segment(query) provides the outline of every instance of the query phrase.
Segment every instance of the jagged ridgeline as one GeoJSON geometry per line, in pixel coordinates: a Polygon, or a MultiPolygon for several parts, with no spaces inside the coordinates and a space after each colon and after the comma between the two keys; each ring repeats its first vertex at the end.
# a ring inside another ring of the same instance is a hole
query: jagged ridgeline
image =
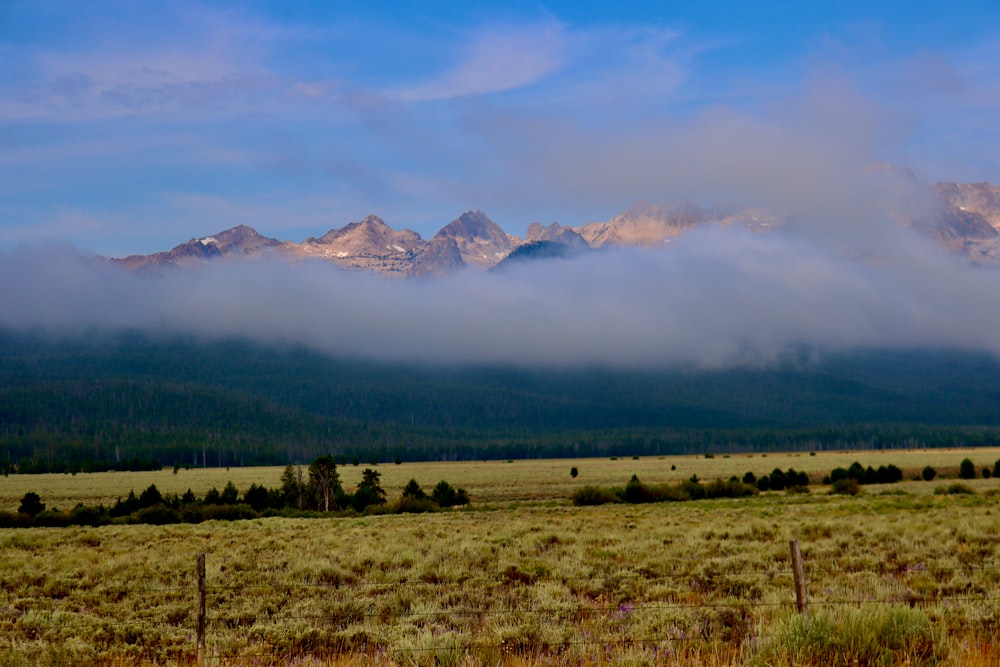
{"type": "MultiPolygon", "coordinates": [[[[466,267],[478,269],[503,269],[524,261],[565,257],[591,250],[619,246],[662,247],[699,226],[710,225],[745,229],[764,234],[784,226],[782,217],[765,209],[732,207],[703,208],[687,201],[658,205],[641,203],[606,221],[573,226],[529,224],[524,240],[510,234],[481,211],[467,211],[426,240],[411,229],[396,230],[375,214],[334,229],[319,237],[310,237],[301,243],[270,238],[243,224],[202,238],[193,238],[167,251],[109,260],[132,271],[153,272],[195,266],[222,259],[236,261],[260,257],[293,263],[308,259],[328,262],[347,270],[371,272],[391,277],[443,276],[466,267]]],[[[911,228],[971,262],[1000,266],[1000,187],[986,183],[970,184],[942,183],[932,186],[918,182],[909,170],[873,164],[868,177],[893,178],[910,196],[894,204],[894,218],[902,227],[911,228]]]]}
{"type": "Polygon", "coordinates": [[[733,451],[1000,444],[1000,364],[990,356],[963,352],[874,350],[830,355],[800,354],[770,368],[715,371],[514,368],[493,366],[443,368],[334,359],[302,348],[272,348],[237,340],[206,343],[180,338],[152,338],[136,334],[96,335],[58,341],[43,336],[0,332],[0,464],[6,469],[62,471],[96,469],[153,461],[166,465],[256,465],[307,461],[327,453],[344,462],[668,454],[733,451]]]}

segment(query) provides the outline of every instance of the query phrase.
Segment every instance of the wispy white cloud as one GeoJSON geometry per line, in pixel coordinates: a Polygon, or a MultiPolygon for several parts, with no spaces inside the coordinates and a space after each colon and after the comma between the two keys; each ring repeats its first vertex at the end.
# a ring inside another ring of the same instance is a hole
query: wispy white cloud
{"type": "Polygon", "coordinates": [[[310,90],[297,87],[300,81],[271,67],[271,58],[303,36],[304,30],[261,20],[248,13],[219,10],[192,3],[178,3],[159,18],[164,23],[154,26],[155,19],[123,25],[113,14],[106,17],[108,25],[80,35],[78,41],[62,45],[45,44],[36,49],[18,51],[9,66],[20,75],[3,87],[0,117],[10,120],[51,120],[73,122],[120,116],[223,113],[269,110],[288,105],[288,100],[307,96],[310,90]]]}
{"type": "Polygon", "coordinates": [[[566,36],[562,24],[551,21],[540,24],[484,28],[478,31],[470,41],[462,47],[457,55],[457,62],[449,69],[431,80],[403,87],[391,94],[398,99],[409,101],[443,99],[502,92],[535,84],[566,66],[566,36]]]}
{"type": "Polygon", "coordinates": [[[707,44],[684,40],[684,34],[675,29],[659,26],[615,26],[573,30],[569,52],[574,66],[547,96],[547,101],[558,101],[566,105],[583,105],[620,113],[639,107],[671,100],[688,77],[692,62],[704,49],[710,48],[707,44]]]}
{"type": "Polygon", "coordinates": [[[451,55],[454,64],[430,78],[402,84],[386,93],[391,98],[409,102],[469,97],[514,91],[524,91],[515,97],[516,103],[527,106],[575,105],[593,112],[598,108],[622,110],[673,94],[687,78],[689,61],[708,45],[691,43],[680,45],[681,33],[670,28],[642,26],[591,27],[569,26],[550,20],[542,23],[500,27],[488,27],[475,31],[469,41],[451,55]]]}
{"type": "Polygon", "coordinates": [[[294,83],[265,71],[229,71],[215,75],[209,71],[189,71],[180,60],[188,60],[211,70],[211,55],[160,60],[135,54],[123,54],[117,63],[107,60],[100,63],[75,62],[64,70],[57,70],[40,82],[14,90],[0,106],[0,116],[8,120],[47,120],[74,123],[112,117],[150,115],[157,117],[182,113],[228,113],[270,109],[285,95],[296,95],[294,83]]]}

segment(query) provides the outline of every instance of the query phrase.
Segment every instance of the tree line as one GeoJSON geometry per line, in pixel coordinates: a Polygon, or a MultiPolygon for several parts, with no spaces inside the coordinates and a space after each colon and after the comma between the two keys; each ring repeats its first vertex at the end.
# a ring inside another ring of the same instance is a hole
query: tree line
{"type": "Polygon", "coordinates": [[[398,429],[390,425],[370,426],[363,436],[346,429],[339,440],[326,432],[299,437],[299,430],[282,435],[236,433],[209,432],[196,434],[184,431],[155,433],[147,430],[122,430],[115,437],[99,436],[94,440],[57,434],[3,437],[0,423],[0,474],[82,473],[115,470],[155,470],[164,467],[215,467],[270,466],[308,461],[325,451],[332,451],[338,466],[413,461],[531,459],[542,458],[583,458],[774,452],[977,447],[1000,447],[1000,432],[982,427],[871,426],[812,429],[635,429],[541,433],[515,438],[486,433],[458,434],[447,431],[398,429]]]}
{"type": "Polygon", "coordinates": [[[442,480],[428,494],[412,478],[398,499],[390,503],[382,486],[380,472],[370,468],[363,469],[361,483],[352,491],[344,490],[333,457],[327,455],[316,458],[305,471],[299,466],[288,465],[283,471],[279,486],[273,489],[253,483],[242,495],[230,480],[221,491],[214,487],[200,498],[189,489],[185,494],[162,494],[153,484],[137,495],[133,489],[125,499],[120,498],[111,506],[78,504],[67,512],[48,508],[37,493],[29,492],[24,495],[16,512],[0,512],[0,527],[15,527],[125,524],[140,523],[148,524],[199,523],[209,520],[236,520],[275,516],[326,516],[342,514],[401,513],[429,512],[469,504],[468,492],[442,480]]]}
{"type": "MultiPolygon", "coordinates": [[[[807,493],[814,482],[806,472],[790,468],[786,471],[776,468],[771,473],[758,476],[749,470],[741,478],[735,475],[726,480],[718,479],[704,484],[696,475],[677,484],[645,484],[634,474],[624,487],[583,486],[574,493],[571,499],[575,505],[597,505],[609,503],[633,503],[671,502],[717,498],[738,498],[756,495],[765,491],[785,491],[791,493],[807,493]]],[[[831,493],[849,495],[859,494],[861,485],[898,483],[903,480],[903,470],[894,464],[883,465],[876,468],[866,467],[856,461],[847,468],[837,467],[818,481],[823,485],[831,485],[831,493]]],[[[959,479],[973,479],[977,477],[977,470],[971,459],[965,458],[959,465],[959,479]]],[[[1000,460],[996,460],[993,468],[983,467],[980,474],[983,478],[1000,477],[1000,460]]],[[[927,465],[916,479],[931,481],[937,476],[937,470],[927,465]]],[[[577,478],[578,469],[573,466],[570,475],[577,478]]]]}

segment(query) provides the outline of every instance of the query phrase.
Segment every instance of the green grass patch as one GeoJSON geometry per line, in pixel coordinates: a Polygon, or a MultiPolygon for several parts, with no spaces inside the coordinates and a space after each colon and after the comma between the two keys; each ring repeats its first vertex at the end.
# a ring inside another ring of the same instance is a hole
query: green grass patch
{"type": "Polygon", "coordinates": [[[809,617],[793,616],[778,624],[770,640],[764,643],[751,664],[758,665],[827,665],[831,667],[848,667],[856,665],[875,667],[893,667],[897,665],[937,665],[944,656],[944,652],[939,650],[931,622],[924,612],[900,606],[864,605],[857,609],[843,608],[832,611],[822,611],[809,617]]]}

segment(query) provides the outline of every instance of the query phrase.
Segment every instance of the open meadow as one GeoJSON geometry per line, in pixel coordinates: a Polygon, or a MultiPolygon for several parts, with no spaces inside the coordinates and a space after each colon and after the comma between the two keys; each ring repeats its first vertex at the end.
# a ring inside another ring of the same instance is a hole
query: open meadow
{"type": "MultiPolygon", "coordinates": [[[[843,452],[747,454],[717,455],[710,458],[701,455],[594,459],[431,462],[383,463],[375,467],[390,498],[398,496],[409,479],[415,479],[426,488],[443,479],[468,491],[475,504],[566,500],[582,485],[623,485],[634,473],[647,484],[676,483],[695,475],[704,480],[741,476],[749,470],[758,476],[790,468],[809,473],[815,484],[837,467],[848,468],[855,460],[866,467],[893,464],[904,470],[904,482],[911,482],[927,464],[938,470],[938,479],[957,477],[960,461],[968,456],[976,465],[976,471],[992,466],[1000,457],[1000,448],[957,449],[884,450],[843,452]],[[579,476],[574,479],[569,474],[572,467],[578,468],[579,476]]],[[[214,487],[220,489],[231,480],[242,493],[253,483],[275,488],[280,482],[282,467],[180,468],[176,473],[169,468],[154,472],[109,472],[84,474],[16,475],[0,478],[0,510],[15,511],[25,492],[37,492],[50,507],[66,509],[78,503],[110,505],[133,490],[138,493],[153,483],[164,494],[182,494],[188,489],[201,496],[214,487]]],[[[338,466],[338,472],[345,489],[358,485],[367,464],[338,466]]],[[[935,486],[921,483],[895,485],[912,493],[930,493],[935,486]]]]}
{"type": "MultiPolygon", "coordinates": [[[[973,493],[939,493],[955,479],[962,458],[991,469],[1000,451],[983,449],[588,460],[384,464],[377,466],[391,501],[411,477],[427,488],[442,478],[469,491],[473,503],[465,509],[425,514],[387,514],[306,519],[276,518],[195,524],[13,529],[0,530],[0,665],[196,664],[197,556],[206,554],[207,664],[544,665],[694,665],[903,664],[994,665],[1000,663],[1000,478],[962,480],[973,493]],[[583,485],[623,485],[633,473],[650,484],[791,468],[811,474],[810,493],[767,492],[755,497],[636,505],[572,506],[569,495],[583,485]],[[905,471],[901,484],[865,486],[858,496],[831,495],[818,479],[855,461],[874,466],[892,463],[905,471]],[[802,546],[809,616],[797,612],[788,542],[794,538],[802,546]],[[933,482],[911,480],[927,464],[939,469],[933,482]]],[[[203,492],[232,480],[242,492],[252,483],[277,486],[281,468],[235,468],[134,473],[22,476],[0,478],[0,503],[9,511],[28,490],[52,506],[105,502],[155,483],[162,493],[203,492]]],[[[345,488],[358,483],[363,466],[339,468],[345,488]]]]}

